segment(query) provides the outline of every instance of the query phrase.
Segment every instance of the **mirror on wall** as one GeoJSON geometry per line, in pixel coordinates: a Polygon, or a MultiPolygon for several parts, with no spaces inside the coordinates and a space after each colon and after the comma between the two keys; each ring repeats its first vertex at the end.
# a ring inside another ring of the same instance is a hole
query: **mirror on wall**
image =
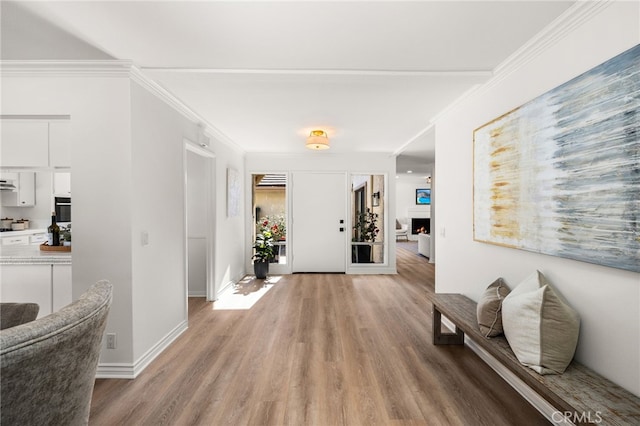
{"type": "Polygon", "coordinates": [[[377,264],[384,263],[385,244],[384,225],[385,220],[384,215],[385,192],[384,175],[352,175],[351,182],[351,221],[352,225],[351,252],[351,263],[356,264],[377,264]]]}
{"type": "Polygon", "coordinates": [[[287,264],[287,211],[286,194],[287,176],[283,173],[273,173],[271,174],[252,174],[252,180],[253,184],[252,195],[253,219],[254,223],[253,232],[253,242],[258,234],[268,235],[273,239],[274,251],[275,256],[270,263],[287,264]]]}

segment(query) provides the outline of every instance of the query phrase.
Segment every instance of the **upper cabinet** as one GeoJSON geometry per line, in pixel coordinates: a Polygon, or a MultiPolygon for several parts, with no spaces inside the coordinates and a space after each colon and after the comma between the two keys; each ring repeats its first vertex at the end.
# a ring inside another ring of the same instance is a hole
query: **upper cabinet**
{"type": "Polygon", "coordinates": [[[20,172],[18,173],[3,173],[0,178],[7,181],[12,182],[16,189],[12,191],[2,191],[0,197],[2,206],[9,207],[31,207],[35,205],[35,172],[20,172]]]}
{"type": "Polygon", "coordinates": [[[7,119],[3,119],[1,127],[2,145],[1,143],[0,166],[5,167],[44,167],[67,168],[71,166],[70,157],[70,120],[7,119]]]}
{"type": "Polygon", "coordinates": [[[54,195],[57,196],[69,197],[71,194],[71,173],[67,172],[56,172],[53,179],[54,195]]]}

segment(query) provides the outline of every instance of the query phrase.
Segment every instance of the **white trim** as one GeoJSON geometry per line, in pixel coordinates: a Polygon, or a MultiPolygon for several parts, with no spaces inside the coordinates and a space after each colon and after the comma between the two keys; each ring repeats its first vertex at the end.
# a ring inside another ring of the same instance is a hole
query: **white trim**
{"type": "Polygon", "coordinates": [[[20,77],[35,76],[40,76],[45,73],[47,76],[70,77],[109,77],[120,76],[124,77],[129,76],[130,70],[132,66],[132,61],[128,60],[0,60],[0,74],[4,77],[16,76],[20,77]]]}
{"type": "Polygon", "coordinates": [[[185,149],[195,154],[208,158],[216,158],[215,153],[209,150],[208,147],[203,147],[190,140],[185,138],[185,149]]]}
{"type": "Polygon", "coordinates": [[[214,301],[219,299],[222,294],[236,284],[236,282],[239,282],[240,280],[236,281],[229,281],[216,293],[214,301]]]}
{"type": "Polygon", "coordinates": [[[158,356],[185,331],[189,328],[187,321],[183,321],[169,333],[152,347],[136,361],[132,364],[120,363],[99,363],[97,369],[96,378],[111,378],[134,379],[158,356]]]}
{"type": "MultiPolygon", "coordinates": [[[[550,404],[518,377],[486,351],[475,343],[472,339],[465,335],[464,344],[475,353],[513,388],[526,400],[552,423],[558,425],[574,425],[564,416],[560,417],[564,420],[559,422],[553,414],[559,411],[550,404]]],[[[441,323],[452,332],[456,330],[456,325],[445,316],[441,315],[441,323]]]]}
{"type": "MultiPolygon", "coordinates": [[[[420,131],[414,136],[408,140],[400,147],[394,151],[392,155],[394,156],[398,156],[399,155],[407,149],[407,147],[434,127],[434,124],[432,120],[429,125],[420,131]]],[[[463,93],[463,95],[461,97],[465,95],[463,93]]]]}
{"type": "Polygon", "coordinates": [[[142,73],[141,69],[132,64],[130,74],[133,81],[139,84],[187,118],[197,123],[199,123],[205,128],[205,132],[209,134],[216,139],[224,143],[233,149],[243,154],[245,151],[230,138],[225,134],[210,123],[161,85],[142,73]]]}
{"type": "Polygon", "coordinates": [[[142,71],[176,73],[207,74],[249,74],[272,75],[345,75],[368,76],[436,76],[491,77],[493,71],[484,69],[470,69],[466,70],[462,69],[444,70],[380,70],[358,69],[267,69],[247,68],[243,69],[223,68],[198,68],[176,67],[141,67],[142,71]]]}
{"type": "Polygon", "coordinates": [[[614,1],[611,0],[598,0],[594,1],[577,1],[563,13],[523,45],[494,69],[494,77],[487,86],[492,86],[512,73],[516,71],[548,49],[562,40],[577,28],[607,7],[614,1]]]}
{"type": "Polygon", "coordinates": [[[558,409],[554,407],[532,389],[524,382],[491,355],[478,345],[471,339],[465,336],[465,345],[471,349],[475,353],[513,388],[526,400],[552,423],[558,425],[575,425],[568,420],[566,416],[561,416],[563,421],[556,421],[558,415],[553,413],[558,413],[558,409]]]}
{"type": "Polygon", "coordinates": [[[435,123],[448,114],[464,101],[483,94],[493,87],[537,57],[551,46],[561,41],[576,28],[596,15],[616,0],[596,0],[594,1],[577,1],[563,13],[527,42],[494,69],[493,77],[483,84],[476,85],[461,95],[432,118],[429,123],[435,123]]]}
{"type": "Polygon", "coordinates": [[[188,296],[189,297],[206,297],[207,295],[205,290],[205,292],[199,291],[189,291],[188,296]]]}
{"type": "Polygon", "coordinates": [[[203,126],[206,132],[217,140],[227,145],[232,149],[244,154],[244,150],[225,134],[210,123],[170,92],[146,75],[129,60],[0,60],[0,76],[5,77],[33,77],[46,75],[48,77],[128,77],[132,81],[137,83],[159,98],[188,119],[203,126]]]}

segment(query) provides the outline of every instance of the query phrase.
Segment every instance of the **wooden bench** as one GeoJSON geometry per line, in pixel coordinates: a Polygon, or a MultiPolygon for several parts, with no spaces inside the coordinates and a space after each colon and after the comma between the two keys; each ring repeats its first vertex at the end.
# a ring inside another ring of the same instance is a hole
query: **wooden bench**
{"type": "Polygon", "coordinates": [[[476,302],[460,294],[435,294],[430,297],[433,305],[433,345],[464,344],[465,334],[533,390],[558,411],[552,415],[552,420],[557,421],[566,419],[576,424],[631,425],[640,425],[640,398],[584,366],[574,361],[562,375],[541,375],[519,363],[504,336],[485,338],[477,326],[476,302]],[[441,316],[443,315],[456,325],[454,333],[442,332],[441,316]]]}

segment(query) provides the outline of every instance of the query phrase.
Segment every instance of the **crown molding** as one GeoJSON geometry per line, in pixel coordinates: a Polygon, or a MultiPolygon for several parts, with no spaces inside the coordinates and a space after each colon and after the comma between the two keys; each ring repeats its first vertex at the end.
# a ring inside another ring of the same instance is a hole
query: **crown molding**
{"type": "Polygon", "coordinates": [[[45,76],[67,77],[71,76],[76,77],[80,76],[85,77],[107,77],[120,76],[124,77],[128,76],[132,65],[132,61],[126,60],[0,60],[0,74],[4,77],[16,77],[45,76]]]}
{"type": "Polygon", "coordinates": [[[522,46],[494,69],[494,77],[487,82],[484,86],[489,87],[499,82],[537,57],[542,53],[565,38],[569,34],[589,20],[611,5],[616,0],[597,0],[593,1],[579,1],[575,3],[568,9],[522,46]]]}
{"type": "Polygon", "coordinates": [[[144,74],[141,69],[135,66],[131,66],[130,75],[132,80],[139,84],[187,118],[203,126],[205,133],[219,141],[224,143],[241,154],[246,152],[229,137],[206,120],[169,91],[155,81],[144,74]]]}
{"type": "Polygon", "coordinates": [[[562,14],[533,37],[494,69],[493,77],[483,84],[476,85],[459,97],[431,119],[429,123],[436,123],[441,117],[445,116],[466,100],[482,94],[486,92],[526,65],[552,46],[564,39],[567,35],[611,5],[617,0],[582,0],[576,2],[562,14]]]}
{"type": "Polygon", "coordinates": [[[241,154],[246,152],[230,138],[198,114],[170,92],[147,76],[129,60],[0,60],[0,74],[3,78],[10,77],[117,77],[128,78],[142,86],[188,119],[204,127],[204,132],[219,141],[224,143],[241,154]]]}
{"type": "Polygon", "coordinates": [[[311,75],[364,76],[399,76],[403,77],[416,76],[426,76],[437,77],[444,76],[477,77],[489,77],[493,74],[491,70],[482,69],[420,70],[382,70],[360,69],[254,69],[208,68],[153,67],[141,67],[142,71],[172,73],[205,74],[232,74],[285,75],[311,75]]]}

